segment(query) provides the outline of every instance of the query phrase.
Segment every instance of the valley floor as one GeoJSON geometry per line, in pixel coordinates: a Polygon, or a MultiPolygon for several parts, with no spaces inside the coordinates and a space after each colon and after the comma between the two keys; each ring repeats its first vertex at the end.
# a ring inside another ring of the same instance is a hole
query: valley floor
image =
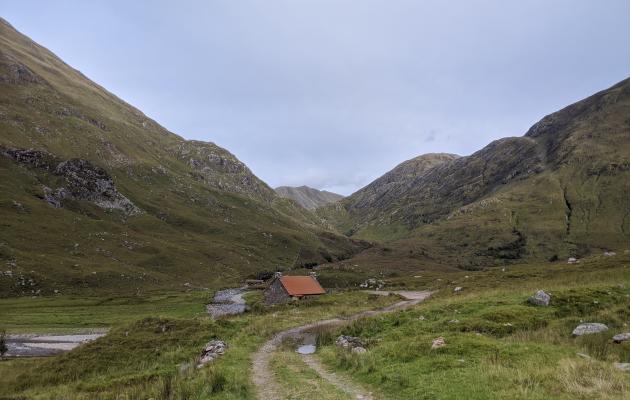
{"type": "MultiPolygon", "coordinates": [[[[374,399],[630,399],[630,373],[619,370],[614,363],[630,362],[630,342],[613,343],[612,335],[630,331],[630,256],[595,257],[577,264],[551,263],[493,268],[484,271],[441,274],[422,274],[422,279],[401,276],[387,280],[386,287],[437,291],[430,299],[403,310],[361,318],[347,324],[333,325],[317,330],[317,353],[305,357],[296,353],[294,343],[279,344],[269,356],[266,370],[284,399],[350,399],[360,395],[374,399]],[[333,342],[341,334],[360,337],[367,347],[367,353],[358,354],[339,349],[333,342]],[[610,328],[606,332],[575,338],[570,333],[581,322],[602,322],[610,328]],[[540,288],[553,296],[549,308],[527,305],[527,297],[540,288]],[[433,339],[444,337],[445,347],[431,349],[433,339]]],[[[306,302],[267,309],[262,306],[259,292],[244,296],[252,310],[242,315],[212,320],[203,308],[211,299],[210,293],[165,294],[134,298],[29,298],[0,300],[0,327],[12,332],[70,333],[88,328],[110,328],[108,335],[63,355],[48,358],[6,359],[0,362],[0,398],[55,399],[254,399],[263,392],[254,385],[253,357],[271,337],[285,330],[338,316],[347,317],[364,311],[383,308],[402,301],[397,295],[387,296],[355,291],[342,291],[306,302]],[[198,370],[194,363],[203,345],[213,338],[226,341],[229,347],[223,356],[198,370]]]]}

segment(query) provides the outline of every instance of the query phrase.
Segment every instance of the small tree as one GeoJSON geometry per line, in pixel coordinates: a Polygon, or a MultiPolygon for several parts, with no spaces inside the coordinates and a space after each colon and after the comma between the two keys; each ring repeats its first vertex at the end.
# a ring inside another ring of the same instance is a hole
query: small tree
{"type": "Polygon", "coordinates": [[[0,330],[0,357],[3,357],[4,355],[8,350],[8,348],[6,342],[6,333],[3,329],[1,332],[0,330]]]}

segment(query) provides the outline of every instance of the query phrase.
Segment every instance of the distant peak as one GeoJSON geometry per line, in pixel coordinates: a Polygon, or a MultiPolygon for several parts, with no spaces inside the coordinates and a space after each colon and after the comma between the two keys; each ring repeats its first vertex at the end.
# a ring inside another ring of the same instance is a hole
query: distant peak
{"type": "Polygon", "coordinates": [[[315,189],[304,185],[298,187],[282,186],[276,188],[275,191],[281,197],[291,199],[306,209],[313,210],[331,203],[341,200],[344,196],[327,191],[315,189]]]}

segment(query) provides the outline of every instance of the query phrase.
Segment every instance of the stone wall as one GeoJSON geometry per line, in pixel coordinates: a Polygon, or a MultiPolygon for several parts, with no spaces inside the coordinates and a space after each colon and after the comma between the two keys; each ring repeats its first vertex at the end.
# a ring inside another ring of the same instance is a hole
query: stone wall
{"type": "Polygon", "coordinates": [[[289,301],[291,297],[289,295],[282,285],[279,278],[275,278],[269,286],[264,292],[265,304],[269,305],[283,303],[289,301]]]}

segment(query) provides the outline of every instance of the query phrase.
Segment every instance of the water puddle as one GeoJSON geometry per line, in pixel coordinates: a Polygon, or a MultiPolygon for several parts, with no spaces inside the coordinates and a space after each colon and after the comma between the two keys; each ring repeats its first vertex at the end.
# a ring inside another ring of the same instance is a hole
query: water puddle
{"type": "Polygon", "coordinates": [[[297,348],[297,353],[305,355],[311,354],[315,353],[316,349],[316,347],[317,346],[313,345],[308,344],[310,345],[302,345],[297,348]]]}
{"type": "Polygon", "coordinates": [[[303,333],[301,337],[300,343],[296,350],[297,353],[305,355],[312,354],[316,352],[316,342],[317,336],[312,333],[303,333]]]}

